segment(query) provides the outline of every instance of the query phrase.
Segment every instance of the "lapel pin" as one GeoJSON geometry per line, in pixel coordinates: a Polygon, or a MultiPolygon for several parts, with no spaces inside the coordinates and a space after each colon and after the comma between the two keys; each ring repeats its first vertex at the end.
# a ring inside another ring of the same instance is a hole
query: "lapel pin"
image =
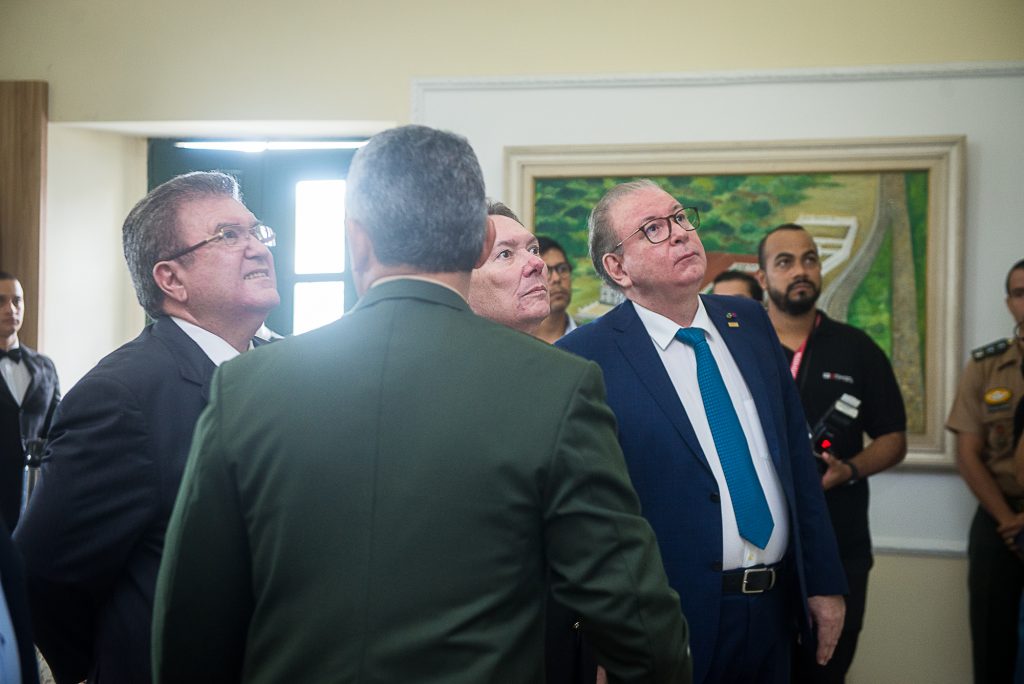
{"type": "Polygon", "coordinates": [[[731,328],[738,328],[740,323],[736,320],[736,314],[732,312],[728,312],[726,315],[727,322],[727,326],[731,328]]]}

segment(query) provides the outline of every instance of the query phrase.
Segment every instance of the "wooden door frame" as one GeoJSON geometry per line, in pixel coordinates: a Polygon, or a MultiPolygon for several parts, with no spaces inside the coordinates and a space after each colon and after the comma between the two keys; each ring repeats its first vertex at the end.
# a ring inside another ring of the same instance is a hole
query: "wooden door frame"
{"type": "Polygon", "coordinates": [[[48,84],[43,81],[0,81],[0,269],[10,272],[18,278],[25,291],[25,316],[18,340],[26,346],[37,347],[42,300],[42,239],[45,222],[47,133],[48,117],[48,84]]]}

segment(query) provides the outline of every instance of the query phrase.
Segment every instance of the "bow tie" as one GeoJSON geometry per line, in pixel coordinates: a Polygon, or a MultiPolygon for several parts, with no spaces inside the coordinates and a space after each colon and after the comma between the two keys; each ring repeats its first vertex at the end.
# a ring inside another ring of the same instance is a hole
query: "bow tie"
{"type": "Polygon", "coordinates": [[[20,347],[18,347],[7,351],[3,350],[0,350],[0,359],[6,358],[10,358],[12,362],[16,363],[20,363],[22,356],[22,351],[20,347]]]}

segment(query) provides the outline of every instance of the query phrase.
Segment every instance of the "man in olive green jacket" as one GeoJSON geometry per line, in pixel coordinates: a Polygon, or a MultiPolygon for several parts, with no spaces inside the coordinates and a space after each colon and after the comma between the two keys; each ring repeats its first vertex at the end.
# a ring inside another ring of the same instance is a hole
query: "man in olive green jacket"
{"type": "Polygon", "coordinates": [[[473,315],[465,301],[472,267],[490,252],[494,226],[487,222],[480,166],[465,139],[416,125],[379,134],[355,156],[348,181],[346,230],[360,304],[342,320],[313,332],[262,348],[223,366],[213,381],[210,405],[200,420],[169,530],[157,590],[153,637],[156,682],[406,682],[534,684],[543,680],[543,609],[548,585],[558,601],[582,617],[597,655],[613,682],[690,682],[687,635],[677,596],[669,589],[655,541],[631,488],[597,366],[473,315]]]}

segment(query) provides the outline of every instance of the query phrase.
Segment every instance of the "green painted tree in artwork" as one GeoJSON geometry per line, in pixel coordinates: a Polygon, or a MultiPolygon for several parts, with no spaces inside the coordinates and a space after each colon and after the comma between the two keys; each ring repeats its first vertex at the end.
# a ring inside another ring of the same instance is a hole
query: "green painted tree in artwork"
{"type": "MultiPolygon", "coordinates": [[[[753,255],[763,234],[779,222],[778,217],[785,208],[798,204],[806,198],[808,190],[834,186],[829,174],[753,174],[748,175],[680,176],[650,177],[685,206],[697,206],[701,215],[701,239],[707,251],[753,255]]],[[[635,180],[635,177],[577,177],[573,178],[539,178],[535,180],[534,228],[536,233],[551,236],[564,246],[567,258],[574,265],[573,290],[574,306],[597,300],[601,283],[590,262],[588,250],[587,221],[590,212],[607,190],[620,183],[635,180]]]]}
{"type": "MultiPolygon", "coordinates": [[[[686,206],[696,206],[701,212],[701,238],[707,250],[734,253],[753,253],[763,233],[774,225],[781,209],[799,203],[805,199],[807,190],[817,187],[827,187],[833,184],[828,174],[793,174],[775,175],[672,176],[652,177],[654,181],[686,206]]],[[[536,179],[535,198],[535,231],[558,239],[574,259],[587,258],[587,219],[590,211],[604,193],[616,184],[636,179],[629,177],[604,177],[598,178],[536,179]]]]}

